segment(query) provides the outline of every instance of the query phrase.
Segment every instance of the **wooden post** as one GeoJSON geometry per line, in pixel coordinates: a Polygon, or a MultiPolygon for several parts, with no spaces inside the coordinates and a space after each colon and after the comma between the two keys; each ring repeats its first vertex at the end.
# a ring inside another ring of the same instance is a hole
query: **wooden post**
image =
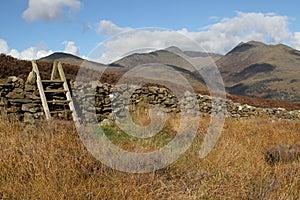
{"type": "Polygon", "coordinates": [[[58,66],[58,62],[60,61],[54,61],[51,75],[51,79],[49,80],[55,80],[57,72],[58,66]]]}
{"type": "Polygon", "coordinates": [[[75,108],[71,95],[68,85],[64,72],[62,66],[60,62],[59,61],[57,65],[59,74],[62,81],[64,81],[63,85],[64,89],[66,92],[66,97],[69,102],[69,107],[72,112],[72,116],[74,121],[77,122],[78,120],[78,118],[75,108]]]}
{"type": "Polygon", "coordinates": [[[32,63],[33,70],[36,74],[37,78],[37,84],[39,91],[40,96],[42,103],[42,104],[47,121],[48,120],[52,119],[51,118],[50,112],[47,101],[44,91],[44,90],[41,79],[38,68],[37,64],[35,60],[33,60],[32,63]]]}

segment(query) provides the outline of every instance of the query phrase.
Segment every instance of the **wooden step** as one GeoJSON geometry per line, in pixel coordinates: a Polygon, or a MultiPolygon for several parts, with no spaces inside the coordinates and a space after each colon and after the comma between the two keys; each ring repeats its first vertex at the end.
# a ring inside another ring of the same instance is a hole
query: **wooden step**
{"type": "Polygon", "coordinates": [[[42,80],[41,79],[42,83],[49,84],[56,83],[56,84],[60,83],[60,84],[65,82],[61,80],[42,80]]]}
{"type": "Polygon", "coordinates": [[[47,103],[55,104],[58,103],[56,104],[68,103],[71,101],[69,100],[50,100],[52,101],[47,101],[47,103]]]}
{"type": "Polygon", "coordinates": [[[58,111],[50,111],[51,114],[55,114],[64,113],[71,113],[74,111],[68,110],[62,110],[58,111]]]}
{"type": "Polygon", "coordinates": [[[44,93],[65,93],[68,91],[64,90],[55,89],[51,90],[45,90],[44,93]]]}

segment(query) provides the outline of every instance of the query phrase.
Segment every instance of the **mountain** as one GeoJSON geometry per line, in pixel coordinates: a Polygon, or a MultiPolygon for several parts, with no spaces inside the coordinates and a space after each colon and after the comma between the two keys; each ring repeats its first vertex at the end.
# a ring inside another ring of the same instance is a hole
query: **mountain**
{"type": "Polygon", "coordinates": [[[168,50],[159,50],[154,52],[146,53],[135,53],[121,59],[113,63],[113,64],[129,68],[132,67],[149,63],[161,63],[170,66],[175,66],[179,67],[184,70],[193,71],[194,71],[194,69],[190,63],[189,63],[184,59],[175,53],[172,52],[168,50]]]}
{"type": "MultiPolygon", "coordinates": [[[[183,51],[176,47],[169,47],[169,48],[148,53],[135,53],[116,61],[113,65],[121,67],[126,71],[130,71],[132,67],[149,63],[161,63],[173,69],[183,75],[191,84],[195,88],[202,90],[206,89],[205,84],[201,76],[197,72],[193,66],[179,55],[183,55],[198,59],[198,63],[214,61],[218,67],[222,76],[227,92],[231,94],[238,95],[278,100],[292,102],[300,102],[300,88],[298,89],[300,78],[300,52],[288,46],[281,44],[273,45],[269,45],[259,42],[251,41],[246,43],[241,42],[224,56],[222,55],[192,51],[183,51]]],[[[156,70],[156,74],[162,74],[164,70],[156,70]]],[[[178,81],[175,77],[173,82],[178,81]]]]}
{"type": "Polygon", "coordinates": [[[47,56],[40,59],[39,59],[40,61],[49,62],[55,62],[53,61],[58,60],[68,64],[72,64],[82,62],[83,60],[83,59],[79,57],[72,54],[60,52],[56,52],[52,54],[47,56]]]}
{"type": "MultiPolygon", "coordinates": [[[[227,92],[231,94],[238,95],[270,99],[291,102],[300,102],[300,89],[298,86],[300,82],[300,52],[284,44],[270,45],[255,41],[251,41],[245,43],[241,42],[224,56],[216,54],[191,51],[183,51],[176,47],[169,47],[169,48],[148,53],[136,53],[125,57],[112,64],[118,66],[125,68],[129,71],[132,67],[149,63],[161,63],[170,67],[181,73],[191,84],[194,87],[201,90],[205,89],[203,78],[197,72],[192,65],[179,55],[183,55],[199,59],[200,63],[205,61],[209,57],[215,62],[219,69],[223,79],[227,92]]],[[[157,75],[163,71],[156,71],[157,75]]],[[[175,78],[173,81],[176,82],[175,78]]]]}
{"type": "MultiPolygon", "coordinates": [[[[209,54],[197,52],[185,52],[176,47],[169,47],[169,48],[148,53],[135,53],[125,57],[111,64],[117,66],[125,68],[127,71],[131,71],[134,67],[138,66],[142,66],[144,70],[148,70],[146,74],[146,71],[143,76],[145,77],[150,76],[160,79],[159,78],[163,79],[174,84],[183,84],[181,77],[176,74],[182,75],[185,79],[189,81],[190,85],[199,90],[203,91],[208,90],[201,76],[195,67],[188,61],[184,57],[190,54],[194,54],[193,58],[197,57],[199,64],[212,63],[211,56],[210,58],[209,54]]],[[[135,77],[140,78],[136,74],[135,77]]]]}
{"type": "Polygon", "coordinates": [[[219,68],[229,93],[253,97],[257,97],[273,99],[284,101],[299,102],[300,100],[300,88],[298,87],[300,82],[300,52],[288,46],[281,44],[273,45],[269,45],[259,42],[252,41],[245,43],[241,43],[234,48],[224,56],[215,62],[219,68]]]}
{"type": "Polygon", "coordinates": [[[103,64],[87,60],[77,56],[67,53],[59,52],[55,52],[55,53],[39,59],[39,61],[52,63],[57,60],[58,61],[59,61],[62,63],[76,66],[80,66],[85,65],[83,66],[87,67],[94,69],[98,69],[100,67],[105,67],[105,65],[103,64]]]}

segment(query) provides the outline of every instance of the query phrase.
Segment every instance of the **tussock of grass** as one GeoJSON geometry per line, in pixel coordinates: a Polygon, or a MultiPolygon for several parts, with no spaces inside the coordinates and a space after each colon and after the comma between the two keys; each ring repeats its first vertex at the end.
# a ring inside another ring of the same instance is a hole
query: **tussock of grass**
{"type": "MultiPolygon", "coordinates": [[[[174,163],[166,168],[147,174],[128,174],[108,168],[92,157],[83,145],[77,134],[73,123],[64,121],[42,122],[35,126],[24,124],[15,120],[2,116],[0,120],[0,198],[6,199],[228,199],[300,199],[300,169],[299,160],[287,163],[278,163],[272,166],[265,162],[263,151],[279,143],[290,145],[300,145],[300,122],[294,121],[277,121],[273,122],[267,119],[234,120],[229,118],[225,124],[223,132],[214,150],[204,159],[198,159],[198,153],[209,122],[208,118],[201,119],[198,134],[190,149],[174,163]]],[[[118,142],[117,137],[113,136],[118,130],[115,126],[108,127],[113,141],[126,148],[126,143],[118,142]]],[[[172,126],[176,124],[174,120],[169,122],[165,129],[174,132],[172,126]]],[[[150,148],[157,146],[149,142],[150,148]]],[[[165,137],[158,137],[162,141],[165,137]]]]}

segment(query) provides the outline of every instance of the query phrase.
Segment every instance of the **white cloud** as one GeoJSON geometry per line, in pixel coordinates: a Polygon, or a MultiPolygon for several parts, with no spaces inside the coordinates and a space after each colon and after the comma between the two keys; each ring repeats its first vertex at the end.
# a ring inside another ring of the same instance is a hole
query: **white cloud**
{"type": "Polygon", "coordinates": [[[208,20],[213,21],[218,21],[220,18],[217,16],[212,16],[208,18],[210,19],[208,20]]]}
{"type": "MultiPolygon", "coordinates": [[[[144,51],[149,52],[150,50],[154,50],[166,48],[172,46],[176,46],[182,49],[199,49],[199,46],[196,46],[194,42],[188,39],[184,35],[179,33],[175,31],[159,29],[142,29],[138,30],[133,30],[116,36],[99,46],[95,50],[90,57],[92,59],[104,63],[109,63],[119,59],[125,56],[134,52],[136,53],[139,52],[139,53],[144,51]],[[98,51],[102,54],[99,56],[98,51]]],[[[204,51],[202,49],[198,51],[204,51]]]]}
{"type": "Polygon", "coordinates": [[[231,49],[235,45],[242,41],[246,42],[247,41],[254,40],[261,41],[267,43],[280,43],[288,41],[291,39],[291,34],[287,26],[288,22],[288,18],[285,16],[281,16],[270,13],[269,14],[257,13],[246,13],[238,12],[234,18],[225,18],[218,22],[214,24],[199,32],[193,32],[183,31],[182,33],[187,35],[195,40],[206,49],[211,52],[224,53],[231,49]]]}
{"type": "Polygon", "coordinates": [[[133,29],[128,27],[124,28],[119,27],[110,21],[106,20],[101,20],[99,23],[97,31],[99,34],[110,35],[114,35],[120,33],[124,31],[129,31],[133,29]]]}
{"type": "Polygon", "coordinates": [[[82,3],[78,0],[29,0],[29,4],[27,9],[23,12],[22,17],[26,20],[30,22],[42,20],[43,21],[54,21],[60,18],[63,14],[65,8],[69,8],[71,11],[75,11],[80,9],[82,3]]]}
{"type": "Polygon", "coordinates": [[[293,39],[292,44],[296,49],[300,50],[300,32],[295,32],[294,35],[293,39]]]}
{"type": "Polygon", "coordinates": [[[49,55],[53,53],[53,51],[52,50],[44,49],[40,49],[37,47],[30,47],[20,52],[19,51],[15,49],[11,49],[8,53],[8,55],[10,55],[16,58],[21,59],[29,60],[38,59],[42,57],[48,56],[49,55]]]}
{"type": "Polygon", "coordinates": [[[8,45],[6,41],[2,39],[0,39],[0,53],[7,53],[9,49],[8,45]]]}
{"type": "Polygon", "coordinates": [[[75,42],[71,41],[64,41],[63,44],[65,45],[65,49],[64,52],[67,53],[68,53],[79,56],[80,55],[79,46],[78,48],[75,44],[75,42]]]}
{"type": "Polygon", "coordinates": [[[136,49],[147,48],[165,48],[172,45],[177,46],[184,50],[190,50],[194,48],[190,46],[194,43],[187,44],[182,35],[184,35],[193,40],[206,50],[208,52],[223,53],[227,52],[241,41],[249,41],[253,40],[260,41],[267,43],[291,43],[295,48],[300,48],[300,33],[291,33],[288,28],[288,17],[274,14],[275,13],[249,13],[237,12],[236,16],[232,18],[224,18],[209,26],[204,28],[197,32],[191,32],[186,29],[172,31],[166,30],[153,30],[151,31],[144,29],[133,31],[135,29],[128,27],[123,28],[118,26],[110,21],[104,20],[100,21],[97,33],[107,36],[112,36],[117,33],[129,31],[128,34],[121,35],[113,38],[102,45],[102,56],[98,59],[100,62],[107,63],[119,58],[118,56],[125,54],[136,49]]]}
{"type": "Polygon", "coordinates": [[[268,43],[278,43],[286,41],[290,39],[291,35],[287,27],[288,18],[285,16],[281,16],[273,14],[253,13],[246,13],[238,12],[234,18],[227,18],[223,19],[219,22],[212,25],[205,31],[191,34],[196,40],[204,45],[204,47],[212,51],[220,52],[228,50],[232,45],[241,41],[257,40],[262,41],[268,43]]]}
{"type": "MultiPolygon", "coordinates": [[[[55,52],[51,50],[50,50],[47,45],[43,42],[40,43],[34,46],[27,48],[24,50],[20,51],[16,49],[12,48],[10,48],[6,41],[0,38],[0,53],[2,53],[13,56],[14,57],[20,59],[30,60],[37,59],[47,56],[55,52]]],[[[79,47],[77,47],[73,41],[65,41],[62,43],[65,47],[64,52],[79,56],[80,54],[79,47]]]]}
{"type": "Polygon", "coordinates": [[[46,56],[52,53],[54,52],[48,48],[45,44],[41,43],[33,47],[30,47],[22,51],[19,51],[15,49],[10,49],[9,46],[6,41],[0,38],[0,53],[2,53],[7,54],[19,59],[25,59],[27,60],[38,59],[42,57],[46,56]]]}

